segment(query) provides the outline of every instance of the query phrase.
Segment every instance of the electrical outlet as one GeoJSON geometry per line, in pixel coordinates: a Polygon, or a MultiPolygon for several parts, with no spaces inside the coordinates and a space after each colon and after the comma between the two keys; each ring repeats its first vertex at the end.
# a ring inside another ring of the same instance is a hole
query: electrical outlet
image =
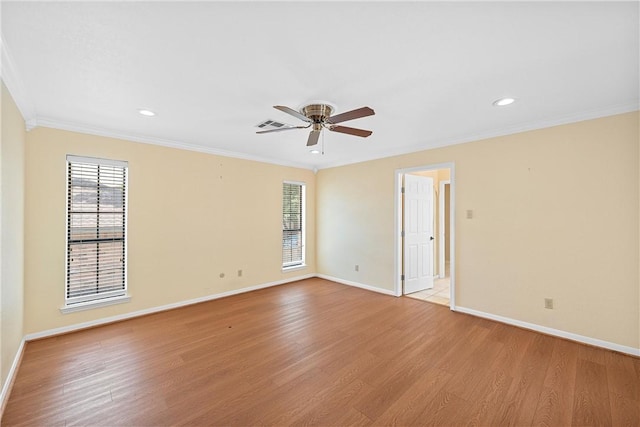
{"type": "Polygon", "coordinates": [[[355,265],[355,271],[358,272],[359,272],[359,265],[355,265]]]}
{"type": "Polygon", "coordinates": [[[473,210],[469,209],[467,210],[466,211],[466,218],[469,219],[473,219],[473,210]]]}
{"type": "Polygon", "coordinates": [[[237,273],[238,275],[238,277],[242,277],[243,272],[242,269],[239,269],[237,273]]]}
{"type": "Polygon", "coordinates": [[[549,298],[545,298],[544,301],[544,305],[545,309],[553,309],[554,307],[553,303],[553,299],[549,298]]]}

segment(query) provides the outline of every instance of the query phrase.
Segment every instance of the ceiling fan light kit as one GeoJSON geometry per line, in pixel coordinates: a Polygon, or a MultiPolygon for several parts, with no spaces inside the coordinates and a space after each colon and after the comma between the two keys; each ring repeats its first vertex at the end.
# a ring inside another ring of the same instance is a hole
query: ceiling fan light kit
{"type": "MultiPolygon", "coordinates": [[[[332,131],[362,137],[367,137],[371,135],[372,131],[336,125],[339,123],[376,114],[370,107],[363,107],[332,116],[336,108],[332,104],[324,102],[312,103],[304,106],[298,111],[286,106],[275,105],[274,108],[291,115],[307,123],[307,125],[297,126],[284,125],[275,129],[268,129],[255,132],[261,134],[293,129],[308,128],[312,127],[307,142],[308,147],[315,146],[318,142],[320,134],[323,128],[332,131]]],[[[266,121],[258,125],[258,127],[264,128],[263,124],[271,121],[266,121]]]]}

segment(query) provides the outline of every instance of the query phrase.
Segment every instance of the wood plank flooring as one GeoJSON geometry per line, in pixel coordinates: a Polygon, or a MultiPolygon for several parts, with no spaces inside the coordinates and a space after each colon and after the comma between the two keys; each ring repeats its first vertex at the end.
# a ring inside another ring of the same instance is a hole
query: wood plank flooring
{"type": "Polygon", "coordinates": [[[446,307],[408,298],[394,298],[318,279],[311,279],[28,343],[3,419],[2,426],[141,425],[543,425],[547,426],[590,425],[640,426],[640,359],[453,312],[446,307]]]}

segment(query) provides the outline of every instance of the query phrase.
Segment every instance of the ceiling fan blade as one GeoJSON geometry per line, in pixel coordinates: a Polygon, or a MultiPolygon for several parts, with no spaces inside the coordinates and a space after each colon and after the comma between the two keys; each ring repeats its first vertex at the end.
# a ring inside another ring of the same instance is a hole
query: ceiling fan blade
{"type": "Polygon", "coordinates": [[[329,130],[361,137],[367,137],[371,135],[372,131],[354,128],[350,127],[342,126],[331,126],[333,127],[329,127],[329,130]]]}
{"type": "Polygon", "coordinates": [[[342,113],[334,116],[329,117],[326,121],[328,123],[335,124],[346,121],[368,116],[375,114],[374,110],[368,107],[361,107],[361,108],[342,113]]]}
{"type": "Polygon", "coordinates": [[[289,107],[276,105],[274,108],[298,118],[299,119],[306,122],[310,123],[313,121],[308,118],[299,112],[290,108],[289,107]]]}
{"type": "Polygon", "coordinates": [[[310,125],[308,126],[290,126],[267,130],[260,131],[256,131],[257,134],[261,134],[268,133],[277,132],[294,129],[304,129],[309,127],[310,125]]]}
{"type": "Polygon", "coordinates": [[[312,130],[309,135],[309,136],[306,146],[307,144],[307,147],[316,145],[318,142],[320,134],[321,131],[317,130],[312,130]]]}

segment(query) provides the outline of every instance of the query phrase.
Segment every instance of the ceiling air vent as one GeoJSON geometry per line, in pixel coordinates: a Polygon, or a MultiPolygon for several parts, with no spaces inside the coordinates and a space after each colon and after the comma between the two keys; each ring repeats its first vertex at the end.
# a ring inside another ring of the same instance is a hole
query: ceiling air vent
{"type": "Polygon", "coordinates": [[[285,127],[293,127],[292,125],[286,124],[272,120],[265,120],[265,121],[258,124],[255,126],[263,130],[279,129],[285,127]]]}

